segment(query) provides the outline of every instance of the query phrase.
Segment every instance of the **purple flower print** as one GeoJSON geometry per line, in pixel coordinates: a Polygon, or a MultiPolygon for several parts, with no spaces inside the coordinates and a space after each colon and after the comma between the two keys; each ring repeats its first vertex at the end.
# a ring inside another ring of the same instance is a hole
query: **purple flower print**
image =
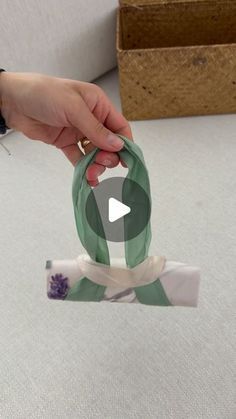
{"type": "Polygon", "coordinates": [[[60,274],[57,273],[57,274],[51,276],[50,283],[50,288],[48,292],[48,297],[52,299],[65,299],[69,290],[68,279],[68,278],[63,276],[60,272],[60,274]]]}

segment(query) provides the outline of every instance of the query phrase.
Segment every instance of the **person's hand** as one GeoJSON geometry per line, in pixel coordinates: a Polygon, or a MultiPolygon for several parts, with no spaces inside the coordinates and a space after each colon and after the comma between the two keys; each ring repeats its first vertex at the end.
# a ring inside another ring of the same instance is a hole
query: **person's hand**
{"type": "Polygon", "coordinates": [[[106,167],[115,167],[119,162],[119,158],[116,152],[122,149],[123,142],[116,134],[121,134],[132,139],[132,134],[128,122],[114,107],[105,94],[99,87],[93,84],[66,79],[55,78],[38,74],[24,73],[12,73],[2,72],[0,76],[0,109],[8,127],[20,131],[31,139],[40,140],[61,149],[74,166],[83,155],[77,142],[85,136],[92,142],[86,148],[89,152],[95,145],[102,150],[97,154],[95,163],[87,169],[87,179],[91,185],[96,185],[98,176],[103,173],[106,167]]]}

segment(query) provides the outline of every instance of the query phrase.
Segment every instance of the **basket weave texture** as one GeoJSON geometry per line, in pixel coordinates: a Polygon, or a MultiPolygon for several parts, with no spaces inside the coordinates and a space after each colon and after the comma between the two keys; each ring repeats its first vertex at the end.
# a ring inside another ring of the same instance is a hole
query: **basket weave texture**
{"type": "Polygon", "coordinates": [[[118,11],[117,28],[117,48],[121,96],[123,113],[129,120],[155,118],[173,116],[196,115],[230,113],[236,112],[236,0],[149,0],[145,1],[123,0],[118,11]]]}

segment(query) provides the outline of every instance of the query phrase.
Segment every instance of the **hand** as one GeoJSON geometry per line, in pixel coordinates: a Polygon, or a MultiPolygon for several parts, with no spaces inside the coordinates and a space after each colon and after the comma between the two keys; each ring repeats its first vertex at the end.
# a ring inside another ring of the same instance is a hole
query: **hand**
{"type": "Polygon", "coordinates": [[[74,166],[79,161],[83,155],[77,143],[81,138],[86,137],[93,143],[85,148],[90,151],[95,145],[102,150],[97,154],[95,163],[87,169],[87,179],[92,186],[96,185],[98,176],[102,174],[106,167],[115,167],[119,162],[118,152],[123,146],[123,142],[116,134],[121,134],[132,139],[132,135],[128,122],[114,107],[105,94],[98,86],[88,83],[66,79],[55,78],[38,74],[2,72],[0,76],[0,107],[7,126],[25,134],[28,138],[41,141],[53,145],[62,150],[74,166]]]}

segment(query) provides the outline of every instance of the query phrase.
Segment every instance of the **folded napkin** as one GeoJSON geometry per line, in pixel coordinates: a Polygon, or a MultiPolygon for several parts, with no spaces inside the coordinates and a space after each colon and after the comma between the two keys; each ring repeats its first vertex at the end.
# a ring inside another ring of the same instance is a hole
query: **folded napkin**
{"type": "MultiPolygon", "coordinates": [[[[139,303],[150,305],[169,306],[174,305],[197,306],[200,277],[200,269],[178,262],[168,261],[162,256],[148,256],[151,237],[150,221],[139,235],[129,240],[129,224],[124,216],[124,237],[128,237],[125,241],[125,259],[110,259],[106,239],[99,236],[91,229],[86,216],[86,203],[91,190],[85,175],[87,167],[94,161],[98,148],[90,153],[82,158],[75,168],[72,192],[76,225],[79,237],[88,255],[81,255],[74,260],[48,261],[46,265],[47,277],[47,293],[49,298],[61,300],[84,301],[101,301],[139,303]]],[[[128,168],[128,174],[124,181],[122,193],[125,203],[127,194],[132,195],[132,183],[125,180],[129,179],[135,181],[143,188],[151,202],[149,179],[147,170],[141,150],[136,144],[121,136],[124,141],[124,148],[119,153],[120,157],[126,164],[128,168]]],[[[102,228],[102,222],[94,195],[93,195],[92,205],[97,224],[102,228]]],[[[140,211],[140,217],[146,209],[144,204],[140,211]]]]}

